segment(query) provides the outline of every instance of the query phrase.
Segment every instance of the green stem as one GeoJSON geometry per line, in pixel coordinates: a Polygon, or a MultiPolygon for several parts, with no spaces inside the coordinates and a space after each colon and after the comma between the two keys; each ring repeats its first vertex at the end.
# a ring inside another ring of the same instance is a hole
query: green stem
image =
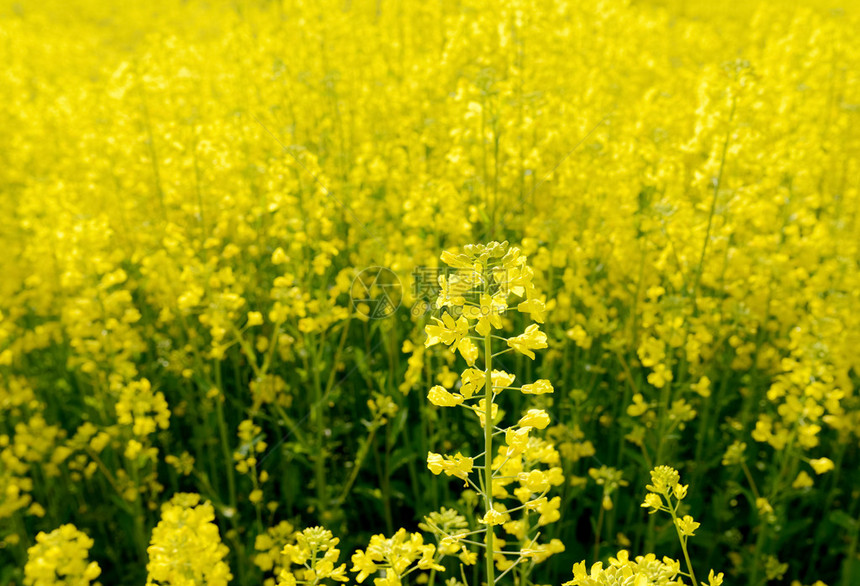
{"type": "MultiPolygon", "coordinates": [[[[604,520],[604,512],[605,510],[601,501],[600,509],[596,526],[595,536],[594,551],[594,563],[599,562],[600,544],[602,527],[604,520]]],[[[604,495],[605,497],[605,490],[604,495]]]]}
{"type": "Polygon", "coordinates": [[[693,304],[693,315],[697,317],[698,313],[697,294],[700,286],[704,265],[714,219],[719,191],[721,187],[728,148],[731,136],[731,125],[734,117],[736,104],[733,100],[731,112],[729,117],[725,140],[722,147],[720,166],[714,186],[705,237],[702,248],[692,291],[691,296],[693,304]]]}
{"type": "Polygon", "coordinates": [[[216,361],[213,366],[215,373],[217,390],[219,390],[219,395],[216,399],[216,411],[220,438],[224,461],[226,464],[230,507],[235,511],[237,503],[232,453],[229,442],[223,406],[224,398],[224,390],[221,379],[221,371],[220,364],[216,361]]]}
{"type": "Polygon", "coordinates": [[[348,496],[371,446],[375,437],[376,432],[379,426],[377,419],[372,426],[366,440],[360,448],[349,477],[342,489],[341,493],[335,502],[337,507],[342,505],[348,496]]]}
{"type": "Polygon", "coordinates": [[[311,420],[316,434],[317,450],[314,460],[315,484],[318,506],[323,507],[327,505],[326,500],[327,488],[325,478],[325,448],[326,440],[323,417],[323,401],[324,397],[320,379],[319,366],[317,362],[317,350],[312,339],[308,336],[305,347],[309,350],[310,358],[310,366],[315,394],[311,412],[311,420]]]}
{"type": "Polygon", "coordinates": [[[852,532],[847,552],[842,562],[842,584],[853,584],[853,574],[858,565],[856,553],[858,544],[858,535],[860,535],[860,522],[854,520],[852,532]]]}
{"type": "Polygon", "coordinates": [[[682,533],[678,524],[677,516],[675,511],[675,507],[672,506],[670,497],[668,492],[664,493],[664,495],[668,504],[669,504],[668,509],[671,515],[682,549],[682,550],[693,586],[698,586],[697,580],[696,580],[692,564],[687,549],[686,539],[682,533]]]}
{"type": "Polygon", "coordinates": [[[383,510],[388,535],[394,532],[392,508],[391,507],[391,449],[392,445],[391,426],[385,427],[385,436],[384,473],[381,479],[381,486],[383,501],[383,510]]]}
{"type": "MultiPolygon", "coordinates": [[[[765,540],[767,525],[766,521],[760,525],[755,545],[749,583],[750,586],[756,586],[760,581],[758,577],[761,564],[760,561],[765,540]]],[[[766,582],[766,579],[762,581],[766,582]]]]}
{"type": "MultiPolygon", "coordinates": [[[[485,515],[493,509],[492,494],[493,472],[492,468],[493,452],[492,448],[493,442],[493,420],[492,415],[493,395],[492,372],[492,338],[489,332],[484,337],[485,375],[485,407],[484,430],[484,479],[485,515]]],[[[494,531],[492,525],[487,525],[487,531],[485,539],[486,547],[486,562],[487,586],[493,586],[495,582],[493,553],[494,541],[494,531]]]]}
{"type": "Polygon", "coordinates": [[[740,462],[741,467],[753,493],[757,502],[760,497],[760,494],[757,488],[756,484],[746,463],[743,459],[740,462]]]}

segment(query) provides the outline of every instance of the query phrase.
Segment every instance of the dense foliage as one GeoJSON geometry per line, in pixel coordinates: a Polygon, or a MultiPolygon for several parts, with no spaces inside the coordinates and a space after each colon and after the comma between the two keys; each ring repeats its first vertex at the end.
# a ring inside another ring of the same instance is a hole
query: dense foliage
{"type": "Polygon", "coordinates": [[[656,584],[764,584],[853,586],[860,581],[860,352],[860,14],[856,2],[744,2],[502,0],[146,0],[1,1],[0,6],[0,251],[0,584],[310,584],[373,580],[379,586],[431,582],[652,586],[656,584]]]}

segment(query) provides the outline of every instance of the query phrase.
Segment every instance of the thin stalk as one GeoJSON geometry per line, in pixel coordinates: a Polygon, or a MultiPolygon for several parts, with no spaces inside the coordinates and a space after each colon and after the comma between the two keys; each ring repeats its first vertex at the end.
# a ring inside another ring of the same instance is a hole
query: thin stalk
{"type": "Polygon", "coordinates": [[[320,379],[319,366],[317,362],[317,349],[312,338],[305,341],[310,354],[310,367],[312,374],[314,393],[314,403],[311,408],[311,419],[316,436],[317,452],[314,458],[314,471],[316,494],[319,507],[326,507],[327,488],[325,478],[325,461],[326,457],[325,446],[326,441],[323,417],[323,404],[324,397],[320,379]]]}
{"type": "Polygon", "coordinates": [[[595,533],[594,554],[593,558],[594,563],[598,562],[599,560],[601,533],[604,520],[604,512],[605,510],[601,502],[595,533]]]}
{"type": "Polygon", "coordinates": [[[715,182],[712,197],[705,237],[702,248],[691,296],[693,304],[693,316],[698,315],[697,294],[699,288],[704,267],[704,263],[713,223],[719,191],[721,187],[727,152],[731,135],[731,125],[735,112],[736,103],[733,101],[724,143],[722,148],[720,165],[717,178],[715,182]]]}
{"type": "MultiPolygon", "coordinates": [[[[489,332],[484,338],[485,374],[485,407],[484,430],[484,481],[485,515],[493,509],[492,494],[493,470],[492,471],[493,421],[492,414],[493,396],[492,373],[492,339],[489,332]]],[[[492,525],[487,525],[487,533],[485,538],[486,550],[485,554],[486,562],[487,586],[493,586],[495,582],[493,550],[494,544],[494,531],[492,525]]]]}
{"type": "Polygon", "coordinates": [[[686,539],[682,533],[678,524],[675,508],[671,504],[671,500],[667,491],[664,496],[669,504],[668,509],[672,517],[673,523],[680,542],[689,573],[693,586],[698,586],[697,580],[696,580],[692,564],[687,549],[686,539]]]}
{"type": "Polygon", "coordinates": [[[215,373],[217,389],[221,392],[215,401],[219,432],[224,461],[226,464],[230,507],[235,511],[237,502],[236,493],[236,488],[234,474],[232,452],[229,443],[226,424],[223,407],[224,391],[221,379],[221,373],[220,364],[215,360],[213,367],[215,373]]]}
{"type": "Polygon", "coordinates": [[[343,487],[341,493],[335,501],[336,506],[342,505],[345,501],[356,479],[375,437],[379,424],[375,423],[371,428],[365,442],[360,448],[349,477],[343,487]]]}
{"type": "Polygon", "coordinates": [[[381,485],[383,501],[383,509],[387,532],[391,535],[394,531],[393,526],[393,517],[391,503],[391,449],[393,442],[391,435],[391,426],[385,426],[385,433],[384,475],[381,481],[381,485]]]}
{"type": "Polygon", "coordinates": [[[143,116],[145,129],[147,134],[147,144],[150,157],[154,181],[154,184],[163,218],[166,223],[167,217],[167,209],[162,184],[157,152],[155,146],[155,142],[151,119],[148,107],[145,90],[141,81],[137,86],[141,102],[141,108],[143,116]]]}
{"type": "Polygon", "coordinates": [[[744,460],[741,460],[740,464],[743,471],[750,485],[750,487],[757,501],[760,497],[760,494],[757,488],[756,484],[746,463],[744,460]]]}

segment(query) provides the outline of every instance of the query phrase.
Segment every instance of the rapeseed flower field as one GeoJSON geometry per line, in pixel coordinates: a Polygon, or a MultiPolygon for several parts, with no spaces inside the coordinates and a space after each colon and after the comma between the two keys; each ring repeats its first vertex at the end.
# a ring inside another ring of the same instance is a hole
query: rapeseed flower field
{"type": "Polygon", "coordinates": [[[0,585],[205,585],[546,586],[857,586],[860,577],[860,6],[855,0],[618,0],[149,0],[145,2],[0,0],[0,560],[0,585]]]}

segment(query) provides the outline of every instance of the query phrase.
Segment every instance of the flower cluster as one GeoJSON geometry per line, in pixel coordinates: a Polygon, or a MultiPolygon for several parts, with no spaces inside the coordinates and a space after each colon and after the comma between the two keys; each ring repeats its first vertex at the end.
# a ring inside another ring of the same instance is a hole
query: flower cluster
{"type": "MultiPolygon", "coordinates": [[[[588,569],[584,561],[573,565],[573,579],[563,584],[567,586],[682,586],[686,584],[684,577],[688,576],[694,586],[698,586],[687,549],[687,540],[700,525],[689,514],[680,519],[677,515],[681,502],[687,495],[689,486],[680,484],[680,474],[672,467],[661,465],[650,471],[651,483],[646,486],[648,493],[642,506],[649,509],[649,513],[664,511],[670,513],[677,531],[688,572],[682,572],[680,561],[667,557],[660,560],[652,553],[631,559],[628,550],[619,551],[616,557],[610,557],[608,568],[601,562],[596,562],[588,569]]],[[[617,472],[605,468],[600,470],[592,469],[592,476],[604,484],[619,483],[617,472]]],[[[722,586],[724,575],[710,570],[707,586],[722,586]]]]}
{"type": "Polygon", "coordinates": [[[319,584],[328,579],[338,582],[344,582],[348,581],[346,574],[346,564],[336,565],[340,556],[340,550],[336,548],[340,539],[333,537],[331,532],[321,527],[310,527],[294,534],[295,543],[285,545],[282,551],[284,557],[283,568],[279,575],[279,586],[312,585],[319,584]],[[295,569],[291,566],[300,566],[295,569]]]}
{"type": "Polygon", "coordinates": [[[442,556],[437,554],[435,545],[425,544],[421,533],[410,533],[401,528],[390,539],[381,534],[372,537],[366,550],[357,550],[352,557],[352,572],[357,572],[356,581],[362,583],[370,576],[381,572],[383,576],[374,579],[375,586],[400,586],[404,577],[416,571],[445,570],[437,561],[442,556]]]}
{"type": "MultiPolygon", "coordinates": [[[[544,378],[522,386],[514,386],[516,376],[508,371],[494,368],[494,360],[511,350],[535,360],[534,350],[547,347],[546,337],[537,324],[529,324],[521,335],[505,338],[492,333],[504,327],[503,317],[512,297],[523,299],[515,307],[538,322],[544,322],[545,305],[533,283],[533,272],[521,250],[506,243],[492,242],[485,245],[468,245],[459,253],[445,251],[440,259],[455,271],[439,278],[441,291],[435,303],[444,313],[425,328],[427,333],[426,348],[441,343],[464,358],[466,365],[453,392],[438,384],[428,391],[428,401],[439,407],[459,407],[474,413],[481,427],[484,447],[479,470],[475,469],[475,458],[458,452],[452,456],[429,452],[426,463],[431,472],[459,478],[483,496],[484,508],[476,533],[484,533],[487,580],[492,584],[495,570],[507,572],[523,560],[538,562],[564,549],[560,541],[540,545],[536,529],[559,519],[560,497],[546,498],[550,489],[564,483],[559,455],[553,446],[537,437],[533,432],[544,429],[551,423],[548,413],[541,409],[528,409],[515,425],[501,427],[499,404],[502,393],[518,391],[526,395],[540,395],[554,392],[551,383],[544,378]],[[505,541],[494,534],[498,525],[519,545],[511,551],[501,548],[505,541]],[[507,348],[494,353],[494,340],[504,340],[507,348]],[[517,498],[517,506],[507,506],[504,500],[517,498]],[[503,441],[494,445],[495,435],[503,436],[503,441]],[[483,358],[482,368],[477,368],[478,358],[483,358]],[[476,480],[471,479],[472,472],[478,472],[476,480]]],[[[457,543],[460,538],[439,530],[444,543],[457,543]]]]}
{"type": "Polygon", "coordinates": [[[213,507],[209,502],[202,502],[198,494],[178,493],[162,506],[160,522],[153,530],[150,544],[147,550],[149,561],[147,565],[147,585],[186,584],[204,583],[215,586],[226,586],[233,577],[225,558],[229,550],[221,541],[213,507]]]}
{"type": "Polygon", "coordinates": [[[29,586],[54,586],[58,584],[73,586],[88,586],[100,576],[101,570],[97,562],[88,560],[88,553],[94,541],[73,525],[66,524],[48,533],[41,532],[36,535],[36,544],[28,549],[28,558],[24,570],[24,585],[29,586]]]}
{"type": "MultiPolygon", "coordinates": [[[[283,552],[285,545],[293,543],[295,534],[293,525],[285,520],[272,527],[268,528],[266,532],[258,535],[255,540],[254,548],[258,553],[254,557],[254,563],[264,572],[272,572],[277,576],[283,571],[288,559],[283,552]]],[[[265,586],[274,586],[276,581],[272,578],[268,578],[265,582],[265,586]]]]}
{"type": "Polygon", "coordinates": [[[597,562],[588,569],[583,561],[573,565],[573,579],[564,583],[563,586],[625,586],[629,584],[637,586],[682,586],[684,582],[681,576],[680,563],[676,560],[666,557],[659,561],[653,553],[646,556],[637,556],[631,560],[627,550],[622,550],[609,559],[609,564],[606,568],[602,562],[597,562]]]}

